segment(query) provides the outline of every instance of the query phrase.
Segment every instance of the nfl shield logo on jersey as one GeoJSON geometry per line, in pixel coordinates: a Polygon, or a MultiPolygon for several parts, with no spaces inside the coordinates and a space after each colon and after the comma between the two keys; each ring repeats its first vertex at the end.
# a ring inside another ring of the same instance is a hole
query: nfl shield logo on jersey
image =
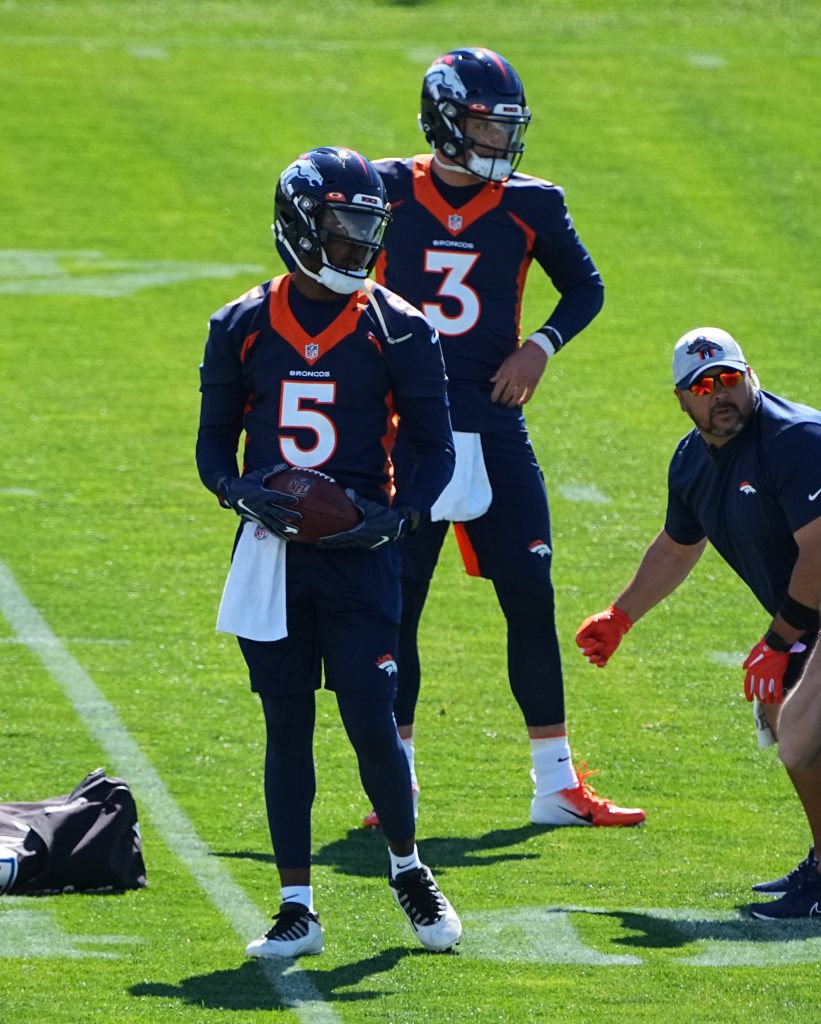
{"type": "Polygon", "coordinates": [[[448,218],[448,226],[451,231],[456,232],[461,231],[463,224],[463,220],[460,214],[450,214],[448,218]]]}
{"type": "Polygon", "coordinates": [[[305,346],[305,359],[312,362],[317,359],[319,355],[319,346],[315,343],[310,343],[305,346]]]}

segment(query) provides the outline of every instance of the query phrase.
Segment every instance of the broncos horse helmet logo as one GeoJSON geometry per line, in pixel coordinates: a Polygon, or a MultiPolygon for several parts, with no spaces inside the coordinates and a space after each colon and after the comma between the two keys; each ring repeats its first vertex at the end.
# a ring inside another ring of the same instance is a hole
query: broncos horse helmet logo
{"type": "Polygon", "coordinates": [[[451,64],[443,60],[439,60],[430,66],[425,76],[428,88],[435,101],[444,98],[456,98],[461,99],[467,97],[467,91],[464,84],[455,67],[451,64]]]}
{"type": "Polygon", "coordinates": [[[284,170],[281,177],[281,184],[284,191],[289,195],[293,195],[297,183],[301,178],[311,186],[318,187],[322,185],[323,179],[321,172],[312,159],[306,156],[301,156],[284,170]]]}
{"type": "Polygon", "coordinates": [[[688,355],[697,355],[700,360],[709,359],[713,358],[717,352],[724,352],[724,347],[714,340],[703,336],[699,336],[688,344],[686,351],[688,355]]]}

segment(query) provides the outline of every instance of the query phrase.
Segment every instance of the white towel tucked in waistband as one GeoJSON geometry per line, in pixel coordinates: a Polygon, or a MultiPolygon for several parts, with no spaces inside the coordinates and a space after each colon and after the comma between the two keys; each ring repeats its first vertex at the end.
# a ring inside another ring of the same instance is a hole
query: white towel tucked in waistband
{"type": "Polygon", "coordinates": [[[259,641],[275,641],[287,636],[285,588],[286,576],[286,542],[251,522],[246,522],[235,550],[223,593],[217,619],[216,630],[259,641]]]}
{"type": "Polygon", "coordinates": [[[456,458],[454,474],[449,483],[431,509],[431,521],[444,520],[455,522],[465,522],[478,518],[488,510],[492,500],[492,492],[482,453],[481,438],[478,433],[454,432],[456,458]]]}

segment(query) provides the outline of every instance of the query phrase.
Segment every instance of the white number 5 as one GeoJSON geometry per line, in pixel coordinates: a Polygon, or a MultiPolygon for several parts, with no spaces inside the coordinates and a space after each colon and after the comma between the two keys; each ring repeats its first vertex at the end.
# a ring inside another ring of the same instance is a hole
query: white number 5
{"type": "Polygon", "coordinates": [[[336,425],[328,416],[314,408],[303,408],[303,402],[331,405],[335,402],[335,382],[284,381],[282,385],[279,424],[280,428],[302,428],[312,431],[316,437],[316,443],[309,449],[300,448],[293,436],[280,433],[280,449],[286,461],[301,468],[315,468],[325,463],[334,453],[337,443],[336,425]]]}

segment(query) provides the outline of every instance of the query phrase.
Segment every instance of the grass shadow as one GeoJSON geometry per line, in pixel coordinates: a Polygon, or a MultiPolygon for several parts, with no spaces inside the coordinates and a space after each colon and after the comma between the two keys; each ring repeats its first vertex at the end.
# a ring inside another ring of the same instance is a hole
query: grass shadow
{"type": "Polygon", "coordinates": [[[714,941],[730,943],[785,943],[821,937],[821,928],[812,920],[786,920],[778,922],[760,922],[747,915],[735,917],[706,914],[700,918],[697,911],[687,916],[680,912],[658,910],[649,912],[631,911],[587,911],[598,916],[606,916],[618,922],[621,927],[633,933],[612,938],[612,945],[635,949],[677,949],[702,941],[714,941]]]}
{"type": "MultiPolygon", "coordinates": [[[[437,870],[450,868],[478,866],[503,862],[538,859],[540,852],[504,851],[505,847],[515,846],[546,831],[543,827],[527,826],[521,828],[495,830],[476,837],[430,837],[419,841],[420,853],[423,860],[437,870]]],[[[353,828],[344,837],[325,844],[312,857],[312,864],[332,867],[336,873],[360,877],[382,877],[385,873],[385,839],[380,829],[353,828]]],[[[217,851],[212,854],[221,858],[244,859],[275,863],[274,854],[252,851],[217,851]]]]}
{"type": "Polygon", "coordinates": [[[355,962],[343,964],[327,971],[306,968],[307,960],[300,960],[300,972],[293,973],[293,960],[262,959],[245,961],[239,968],[221,970],[186,978],[175,984],[144,982],[130,987],[129,992],[133,997],[178,1000],[187,1005],[222,1011],[291,1011],[297,1002],[301,1005],[312,1002],[311,994],[324,1000],[333,996],[335,1001],[358,1001],[383,999],[393,994],[393,988],[375,986],[364,991],[347,992],[343,991],[378,975],[390,972],[407,956],[430,956],[425,950],[395,947],[355,962]]]}

